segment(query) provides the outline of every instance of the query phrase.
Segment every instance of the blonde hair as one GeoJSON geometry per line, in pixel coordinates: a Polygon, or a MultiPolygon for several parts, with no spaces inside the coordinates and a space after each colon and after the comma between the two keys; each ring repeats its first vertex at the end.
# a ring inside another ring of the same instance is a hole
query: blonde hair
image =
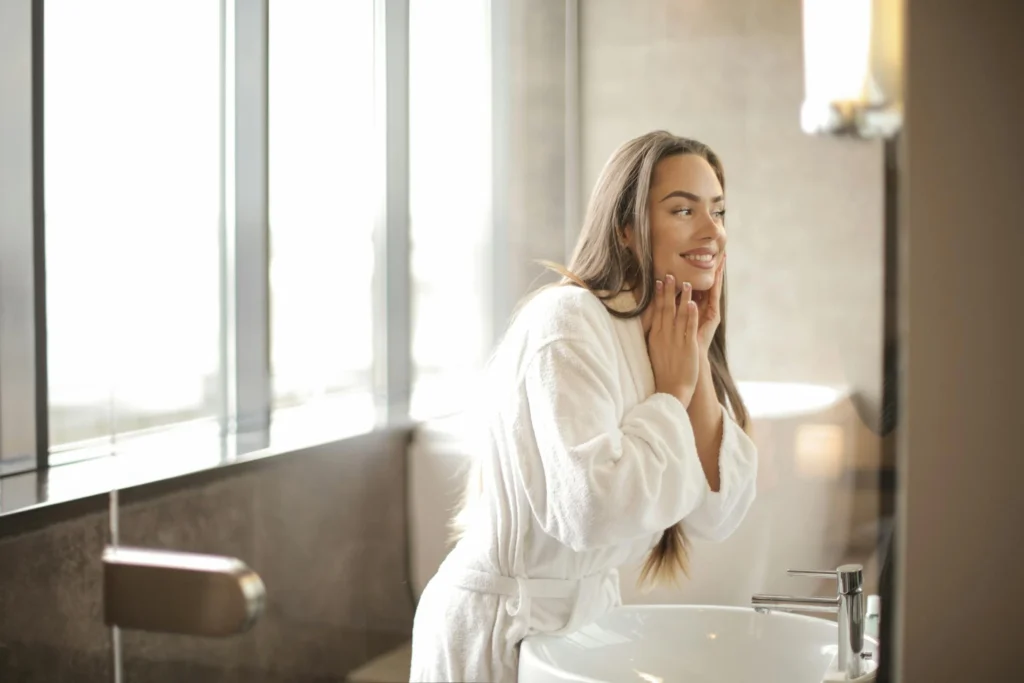
{"type": "MultiPolygon", "coordinates": [[[[636,291],[637,306],[631,310],[619,311],[606,306],[612,316],[628,319],[641,315],[653,299],[655,279],[648,202],[650,189],[657,164],[664,158],[684,154],[693,154],[707,160],[725,191],[723,164],[709,147],[695,140],[679,137],[664,131],[655,131],[626,142],[614,152],[603,169],[591,195],[581,232],[568,267],[545,262],[546,266],[563,276],[555,286],[576,286],[587,288],[605,302],[623,291],[636,291]],[[636,236],[636,253],[626,244],[625,229],[631,226],[636,236]]],[[[688,573],[688,541],[680,522],[665,531],[644,562],[639,579],[641,587],[676,579],[688,573]]],[[[723,274],[721,301],[721,321],[708,351],[713,385],[718,398],[728,409],[739,426],[748,429],[748,413],[729,369],[726,354],[726,317],[727,289],[723,274]]],[[[471,475],[462,504],[452,523],[453,538],[458,539],[466,529],[471,501],[479,495],[482,487],[482,473],[477,466],[471,475]]]]}

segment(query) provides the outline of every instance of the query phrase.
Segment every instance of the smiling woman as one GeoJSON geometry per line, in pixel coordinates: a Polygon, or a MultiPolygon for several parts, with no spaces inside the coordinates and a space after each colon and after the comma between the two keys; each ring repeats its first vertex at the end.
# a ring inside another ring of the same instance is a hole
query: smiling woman
{"type": "MultiPolygon", "coordinates": [[[[678,282],[689,282],[696,293],[711,290],[719,264],[724,257],[726,238],[724,227],[725,210],[722,183],[716,170],[708,159],[699,154],[674,154],[662,160],[656,168],[650,193],[658,201],[652,205],[650,216],[651,240],[660,245],[654,254],[654,270],[659,278],[671,273],[678,282]]],[[[636,232],[627,226],[626,235],[632,249],[639,249],[636,232]]],[[[717,156],[709,155],[713,162],[717,164],[717,156]]]]}
{"type": "MultiPolygon", "coordinates": [[[[650,220],[653,240],[662,245],[654,254],[655,271],[658,275],[671,273],[677,282],[689,283],[693,293],[693,299],[702,305],[706,302],[706,294],[713,286],[719,266],[723,263],[726,238],[724,227],[724,191],[718,174],[708,159],[697,154],[680,154],[663,159],[656,168],[651,192],[652,198],[662,197],[652,208],[650,220]]],[[[627,229],[626,234],[632,249],[639,249],[634,231],[627,229]]],[[[720,163],[713,154],[708,154],[715,164],[720,163]]]]}
{"type": "Polygon", "coordinates": [[[413,633],[412,681],[483,680],[511,683],[517,679],[518,645],[527,635],[572,633],[621,604],[617,568],[642,559],[641,584],[672,582],[687,572],[688,537],[722,541],[737,529],[754,499],[758,451],[746,433],[747,413],[725,359],[723,173],[717,157],[702,143],[657,131],[626,142],[611,157],[594,189],[577,247],[561,282],[538,292],[521,307],[487,367],[486,388],[477,399],[480,446],[467,480],[465,498],[454,523],[458,543],[420,596],[413,633]],[[706,292],[699,307],[691,298],[694,290],[706,292]]]}

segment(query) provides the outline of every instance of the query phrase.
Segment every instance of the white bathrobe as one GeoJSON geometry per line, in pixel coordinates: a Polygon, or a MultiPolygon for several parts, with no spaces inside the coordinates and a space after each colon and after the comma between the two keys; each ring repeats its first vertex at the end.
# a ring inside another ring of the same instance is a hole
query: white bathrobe
{"type": "MultiPolygon", "coordinates": [[[[411,682],[516,682],[519,643],[526,635],[570,633],[621,604],[617,567],[642,561],[667,528],[682,520],[689,536],[715,541],[725,539],[738,527],[755,497],[756,447],[726,412],[720,455],[721,489],[711,492],[699,460],[688,414],[676,397],[656,392],[640,318],[624,320],[613,317],[595,295],[573,285],[544,289],[524,306],[491,360],[479,408],[481,494],[471,503],[469,528],[425,588],[416,611],[413,635],[411,682]]],[[[624,292],[609,303],[619,311],[633,306],[632,295],[624,292]]]]}

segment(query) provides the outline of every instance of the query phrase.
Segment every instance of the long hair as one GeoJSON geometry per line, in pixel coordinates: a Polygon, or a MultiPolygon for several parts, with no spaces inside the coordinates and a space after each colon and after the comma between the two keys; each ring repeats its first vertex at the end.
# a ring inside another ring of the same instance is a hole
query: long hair
{"type": "MultiPolygon", "coordinates": [[[[557,286],[577,286],[586,288],[606,302],[623,291],[633,291],[638,304],[630,310],[621,311],[605,306],[612,316],[627,319],[640,316],[653,301],[655,280],[649,210],[649,194],[656,166],[664,158],[685,154],[695,154],[707,160],[725,191],[725,178],[721,160],[706,144],[662,131],[654,131],[627,142],[614,152],[604,167],[591,195],[579,239],[567,267],[545,264],[563,276],[557,286]],[[628,225],[635,231],[636,254],[627,244],[624,233],[628,225]]],[[[748,429],[749,415],[728,366],[726,351],[727,286],[723,275],[720,309],[721,319],[708,353],[715,393],[741,428],[748,429]]],[[[680,573],[686,575],[688,571],[688,540],[680,523],[666,530],[646,559],[639,576],[641,586],[677,580],[680,573]]],[[[470,502],[480,491],[479,469],[471,475],[460,511],[452,521],[455,539],[464,531],[470,502]]]]}

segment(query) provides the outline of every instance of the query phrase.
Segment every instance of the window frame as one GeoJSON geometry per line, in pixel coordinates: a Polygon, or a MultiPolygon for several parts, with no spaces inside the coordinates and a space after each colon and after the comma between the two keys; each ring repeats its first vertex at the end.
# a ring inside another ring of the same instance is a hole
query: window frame
{"type": "MultiPolygon", "coordinates": [[[[234,457],[270,448],[273,419],[270,307],[269,144],[269,0],[221,0],[220,275],[221,318],[218,344],[220,348],[219,431],[222,437],[232,436],[234,457]]],[[[44,474],[50,465],[48,378],[47,374],[43,127],[44,0],[2,3],[0,54],[5,65],[0,112],[0,178],[0,346],[0,477],[29,472],[44,474]]],[[[374,5],[374,146],[377,159],[374,241],[377,264],[372,287],[373,306],[374,390],[378,429],[407,423],[412,378],[409,249],[409,67],[409,0],[371,0],[374,5]]],[[[85,460],[114,454],[93,448],[85,460]]]]}
{"type": "MultiPolygon", "coordinates": [[[[354,419],[327,430],[287,414],[284,424],[274,415],[270,347],[270,262],[268,142],[269,80],[269,0],[221,0],[220,284],[218,294],[221,298],[219,416],[192,449],[172,424],[164,436],[151,433],[118,441],[116,448],[85,448],[70,458],[60,450],[50,457],[46,322],[46,263],[44,211],[43,50],[45,0],[0,3],[0,146],[0,354],[0,518],[30,508],[49,508],[121,488],[127,488],[360,439],[374,433],[390,434],[413,426],[409,411],[413,384],[409,137],[409,0],[368,0],[374,2],[374,146],[378,163],[374,244],[377,266],[372,285],[375,419],[368,423],[354,419]],[[173,450],[172,462],[153,465],[173,450]]],[[[510,0],[487,0],[491,82],[490,211],[485,258],[492,269],[485,286],[491,311],[485,335],[500,338],[516,297],[508,284],[511,75],[510,0]]]]}
{"type": "Polygon", "coordinates": [[[49,454],[46,337],[45,238],[43,219],[43,134],[41,127],[43,104],[43,0],[0,3],[0,62],[3,66],[0,102],[0,476],[47,468],[49,454]]]}

